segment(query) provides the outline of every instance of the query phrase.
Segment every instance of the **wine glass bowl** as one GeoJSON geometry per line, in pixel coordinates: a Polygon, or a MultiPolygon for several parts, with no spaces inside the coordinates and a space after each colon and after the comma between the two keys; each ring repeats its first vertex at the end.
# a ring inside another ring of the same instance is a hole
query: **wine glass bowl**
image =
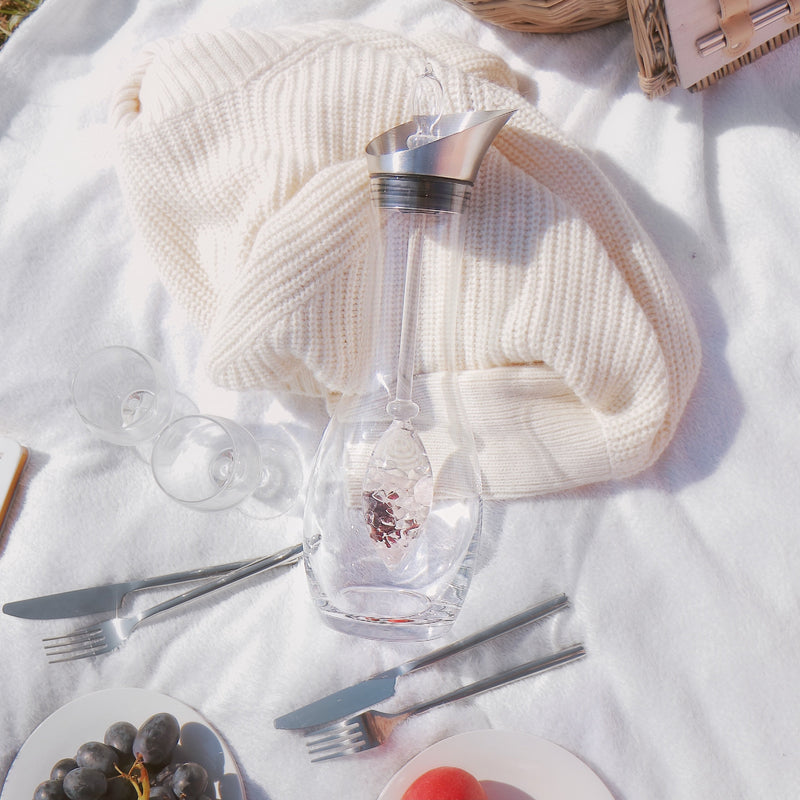
{"type": "Polygon", "coordinates": [[[176,394],[172,382],[158,361],[132,348],[124,346],[109,346],[94,352],[81,363],[73,379],[71,389],[73,405],[86,427],[99,438],[118,445],[135,446],[151,440],[168,422],[175,406],[176,394]]]}
{"type": "Polygon", "coordinates": [[[193,414],[176,419],[160,432],[154,444],[151,459],[151,466],[156,483],[170,497],[186,506],[203,511],[216,511],[237,507],[245,513],[258,518],[270,518],[286,512],[297,498],[302,476],[302,468],[296,454],[274,442],[259,442],[246,428],[227,418],[209,415],[193,414]]]}
{"type": "Polygon", "coordinates": [[[162,431],[154,445],[151,461],[154,477],[160,488],[172,498],[188,506],[204,510],[218,510],[231,507],[240,502],[255,489],[260,481],[261,462],[256,443],[247,432],[221,418],[191,414],[174,421],[162,431]]]}

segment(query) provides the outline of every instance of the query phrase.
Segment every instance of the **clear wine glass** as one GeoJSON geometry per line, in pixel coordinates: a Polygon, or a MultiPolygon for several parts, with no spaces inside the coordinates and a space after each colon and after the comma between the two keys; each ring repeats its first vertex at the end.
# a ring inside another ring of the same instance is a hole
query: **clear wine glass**
{"type": "Polygon", "coordinates": [[[118,445],[139,446],[153,439],[171,419],[175,408],[177,396],[172,382],[158,361],[134,349],[124,346],[109,346],[94,352],[82,362],[73,379],[71,389],[73,405],[83,422],[92,433],[104,440],[118,445]]]}
{"type": "Polygon", "coordinates": [[[163,429],[154,442],[151,464],[156,482],[165,493],[182,504],[199,510],[214,511],[236,507],[249,516],[266,519],[278,516],[289,510],[298,496],[302,480],[302,468],[299,457],[289,446],[274,439],[256,439],[250,431],[230,419],[211,415],[193,414],[176,419],[163,429]]]}

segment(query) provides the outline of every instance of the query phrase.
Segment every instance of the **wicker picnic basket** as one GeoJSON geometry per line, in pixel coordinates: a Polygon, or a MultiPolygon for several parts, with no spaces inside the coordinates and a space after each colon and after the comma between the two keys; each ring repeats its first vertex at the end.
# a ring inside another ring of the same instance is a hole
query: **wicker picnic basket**
{"type": "Polygon", "coordinates": [[[568,33],[589,30],[627,17],[627,0],[454,0],[476,16],[489,22],[508,29],[533,33],[568,33]]]}
{"type": "MultiPolygon", "coordinates": [[[[747,37],[739,51],[718,47],[716,59],[710,59],[706,68],[692,73],[687,68],[682,80],[680,65],[682,49],[674,30],[670,30],[667,9],[682,23],[682,34],[690,33],[698,37],[719,22],[722,28],[725,21],[715,14],[707,18],[705,27],[697,21],[700,17],[696,0],[627,0],[629,16],[638,64],[640,87],[651,98],[665,95],[673,87],[682,86],[690,91],[702,90],[724,77],[770,53],[800,34],[800,6],[797,2],[760,0],[719,3],[720,8],[734,7],[751,19],[745,31],[747,37]],[[770,33],[757,39],[761,27],[770,33]]],[[[726,42],[726,33],[720,29],[717,33],[722,45],[726,42]]],[[[701,44],[702,39],[696,39],[695,48],[701,44]]]]}
{"type": "Polygon", "coordinates": [[[479,18],[504,28],[531,33],[552,33],[565,34],[584,31],[627,18],[631,27],[641,89],[650,98],[662,96],[678,85],[692,91],[703,89],[725,76],[771,52],[800,34],[800,0],[676,0],[453,0],[479,18]],[[716,32],[716,38],[721,40],[713,51],[714,56],[698,66],[696,51],[708,29],[715,28],[718,21],[723,29],[716,32]],[[729,36],[743,36],[738,52],[730,47],[729,36]],[[670,30],[668,16],[680,21],[679,31],[670,30]],[[688,34],[699,37],[687,51],[686,39],[688,34]],[[682,81],[680,61],[686,68],[682,81]],[[758,35],[761,28],[770,31],[765,35],[758,35]],[[737,23],[728,29],[725,23],[737,23]]]}

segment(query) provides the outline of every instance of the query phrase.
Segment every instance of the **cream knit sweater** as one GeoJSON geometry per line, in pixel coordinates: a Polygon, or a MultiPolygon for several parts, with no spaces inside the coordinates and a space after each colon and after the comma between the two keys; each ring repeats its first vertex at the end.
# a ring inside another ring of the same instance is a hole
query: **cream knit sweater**
{"type": "MultiPolygon", "coordinates": [[[[590,159],[562,136],[516,91],[512,71],[498,58],[441,34],[416,44],[384,32],[332,23],[264,32],[236,30],[157,42],[149,46],[113,99],[111,118],[118,139],[118,170],[134,222],[168,288],[205,334],[205,365],[213,381],[233,389],[272,388],[333,398],[347,390],[359,346],[370,221],[368,179],[363,148],[373,137],[408,118],[407,100],[413,81],[428,61],[444,85],[449,110],[518,108],[485,157],[469,207],[457,343],[460,387],[476,434],[486,496],[512,498],[630,476],[653,464],[671,439],[699,372],[700,347],[688,310],[668,270],[624,203],[590,159]]],[[[437,352],[421,329],[417,369],[434,378],[437,352]]]]}

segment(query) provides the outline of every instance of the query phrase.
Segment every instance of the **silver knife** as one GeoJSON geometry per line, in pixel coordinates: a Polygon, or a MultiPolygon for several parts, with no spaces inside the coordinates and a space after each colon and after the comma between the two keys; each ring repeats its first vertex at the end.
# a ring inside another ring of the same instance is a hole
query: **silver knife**
{"type": "Polygon", "coordinates": [[[159,587],[196,580],[226,573],[251,563],[253,559],[179,572],[148,578],[85,588],[5,603],[2,610],[5,614],[28,619],[54,619],[114,612],[126,594],[143,589],[159,587]]]}
{"type": "Polygon", "coordinates": [[[569,601],[565,595],[561,594],[479,632],[386,671],[372,676],[357,684],[338,691],[275,719],[274,726],[279,729],[300,729],[313,728],[347,716],[393,696],[397,678],[432,664],[442,659],[545,617],[566,607],[569,601]]]}

